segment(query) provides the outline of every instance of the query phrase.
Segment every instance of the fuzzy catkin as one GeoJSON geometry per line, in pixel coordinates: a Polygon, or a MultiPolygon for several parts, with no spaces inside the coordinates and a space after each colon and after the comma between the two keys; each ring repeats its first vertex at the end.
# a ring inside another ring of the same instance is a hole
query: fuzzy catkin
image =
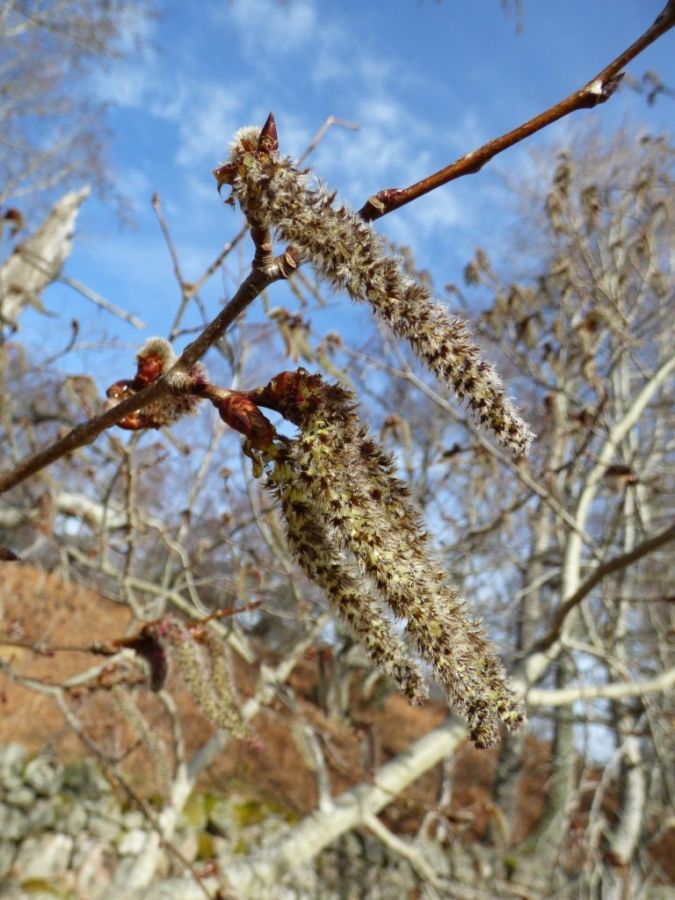
{"type": "MultiPolygon", "coordinates": [[[[470,619],[456,591],[445,586],[443,575],[430,554],[420,520],[408,500],[406,487],[394,476],[393,462],[363,429],[355,413],[353,396],[340,386],[324,384],[320,378],[301,371],[280,375],[269,387],[277,409],[301,429],[297,438],[278,448],[269,478],[286,518],[290,543],[308,574],[330,593],[334,579],[325,575],[339,550],[350,552],[363,577],[370,579],[394,614],[407,622],[407,630],[422,658],[431,665],[453,708],[467,719],[473,741],[480,747],[491,746],[498,738],[500,720],[514,731],[524,720],[495,649],[478,622],[470,619]]],[[[349,585],[349,607],[371,603],[361,584],[349,585]]]]}
{"type": "Polygon", "coordinates": [[[308,577],[323,589],[338,615],[345,623],[379,669],[390,676],[412,702],[419,703],[427,696],[427,690],[418,668],[408,656],[402,642],[383,616],[362,578],[343,560],[321,521],[317,519],[315,505],[307,502],[305,490],[294,483],[292,469],[283,458],[278,458],[269,476],[269,485],[279,500],[286,523],[289,546],[308,577]]]}
{"type": "Polygon", "coordinates": [[[188,630],[176,625],[168,634],[185,684],[205,716],[218,727],[230,731],[235,738],[243,738],[247,735],[246,725],[242,717],[232,677],[225,658],[226,648],[214,635],[208,633],[204,639],[204,646],[200,645],[188,630]]]}
{"type": "Polygon", "coordinates": [[[168,795],[172,781],[172,773],[168,749],[160,734],[151,728],[127,688],[120,685],[114,685],[111,691],[111,698],[134,733],[146,747],[148,754],[156,769],[156,775],[159,788],[168,795]]]}
{"type": "Polygon", "coordinates": [[[311,262],[317,272],[335,288],[346,290],[353,299],[368,301],[374,313],[388,325],[398,337],[407,339],[419,359],[443,382],[452,387],[460,399],[465,399],[480,422],[490,427],[501,443],[517,455],[527,454],[533,435],[504,391],[501,381],[492,365],[480,359],[478,347],[472,342],[466,324],[433,301],[427,288],[405,275],[397,258],[388,255],[382,238],[348,206],[333,206],[335,195],[320,185],[310,187],[306,176],[294,168],[291,159],[275,153],[250,152],[251,129],[246,129],[247,144],[236,138],[232,148],[232,166],[236,169],[231,188],[250,224],[273,229],[282,240],[292,243],[303,259],[311,262]]]}
{"type": "MultiPolygon", "coordinates": [[[[197,412],[200,399],[186,390],[190,387],[206,383],[207,379],[206,369],[198,361],[187,372],[178,369],[171,372],[171,381],[172,393],[153,400],[140,410],[134,412],[121,419],[118,426],[130,430],[140,430],[148,428],[159,428],[173,424],[185,415],[192,415],[197,412]]],[[[162,337],[152,337],[147,340],[136,356],[137,370],[134,379],[117,381],[108,388],[106,408],[111,408],[143,389],[171,370],[175,365],[177,357],[170,343],[162,337]]]]}

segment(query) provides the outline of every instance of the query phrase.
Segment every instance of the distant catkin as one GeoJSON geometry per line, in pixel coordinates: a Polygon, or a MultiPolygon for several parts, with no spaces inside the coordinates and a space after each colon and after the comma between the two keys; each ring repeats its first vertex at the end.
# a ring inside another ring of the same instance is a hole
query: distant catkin
{"type": "MultiPolygon", "coordinates": [[[[338,385],[325,384],[320,377],[300,370],[279,375],[261,392],[264,399],[301,429],[297,438],[274,449],[274,465],[269,474],[270,485],[281,501],[291,544],[308,574],[328,591],[333,578],[325,576],[324,554],[334,561],[337,551],[350,552],[363,577],[370,579],[394,614],[407,622],[407,630],[422,658],[432,667],[453,708],[467,719],[474,742],[482,747],[496,743],[500,720],[514,731],[524,720],[495,650],[479,623],[469,618],[457,592],[445,585],[444,578],[428,548],[419,517],[409,502],[406,488],[395,476],[392,461],[368,435],[356,416],[353,395],[338,385]],[[314,540],[318,530],[322,539],[314,540]]],[[[349,595],[349,608],[370,603],[362,584],[353,584],[356,593],[349,595]]]]}
{"type": "Polygon", "coordinates": [[[230,731],[235,738],[244,738],[247,734],[246,724],[241,714],[240,703],[226,656],[228,648],[208,630],[200,643],[188,629],[175,623],[167,632],[167,636],[172,646],[184,683],[207,718],[218,727],[230,731]]]}
{"type": "Polygon", "coordinates": [[[128,689],[120,685],[114,685],[111,691],[111,698],[135,734],[147,748],[148,754],[156,769],[158,785],[163,792],[169,795],[172,782],[172,774],[168,749],[165,742],[160,734],[150,726],[128,689]]]}
{"type": "Polygon", "coordinates": [[[374,311],[399,337],[407,339],[417,356],[443,382],[452,387],[460,399],[465,399],[480,422],[490,427],[502,444],[520,456],[528,451],[533,435],[506,394],[493,366],[479,358],[479,348],[472,342],[465,322],[449,314],[445,307],[433,301],[427,288],[404,274],[399,260],[388,254],[383,239],[348,206],[333,206],[335,196],[318,183],[311,187],[306,175],[295,169],[290,158],[252,149],[256,131],[249,127],[238,133],[233,142],[230,164],[219,171],[227,171],[227,180],[250,223],[262,227],[273,227],[280,238],[293,244],[303,260],[310,261],[319,275],[337,289],[346,290],[353,300],[366,300],[374,311]]]}

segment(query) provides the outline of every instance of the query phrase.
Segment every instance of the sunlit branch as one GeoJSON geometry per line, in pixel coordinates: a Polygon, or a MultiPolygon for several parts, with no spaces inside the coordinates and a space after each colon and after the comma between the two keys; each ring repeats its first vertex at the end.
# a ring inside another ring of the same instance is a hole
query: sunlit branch
{"type": "Polygon", "coordinates": [[[590,577],[582,583],[575,593],[565,601],[556,615],[553,623],[548,633],[534,647],[534,651],[544,651],[553,645],[560,635],[566,619],[570,612],[577,607],[590,592],[607,576],[623,569],[662,546],[675,539],[675,522],[657,534],[639,544],[629,551],[614,557],[596,568],[590,577]]]}
{"type": "Polygon", "coordinates": [[[147,387],[101,414],[78,426],[48,447],[23,461],[0,479],[0,493],[7,491],[67,454],[91,442],[100,434],[133,412],[171,393],[169,379],[171,371],[188,369],[203,357],[206,352],[225,332],[246,307],[269,285],[283,276],[280,267],[272,267],[267,270],[258,269],[250,273],[229,303],[207,326],[197,339],[187,346],[170,372],[147,387]]]}
{"type": "Polygon", "coordinates": [[[598,699],[615,700],[641,696],[645,694],[655,693],[668,691],[675,683],[675,668],[672,668],[651,679],[641,681],[583,686],[549,690],[541,689],[532,689],[526,695],[527,706],[561,706],[570,705],[578,701],[588,701],[598,699]]]}
{"type": "Polygon", "coordinates": [[[443,169],[403,189],[391,188],[383,190],[368,199],[359,212],[367,221],[373,221],[450,182],[464,176],[477,173],[488,162],[500,153],[573,112],[582,109],[589,109],[607,101],[617,88],[622,77],[622,70],[627,64],[675,25],[675,0],[669,0],[665,8],[650,27],[632,44],[585,85],[540,114],[503,135],[464,155],[443,169]]]}

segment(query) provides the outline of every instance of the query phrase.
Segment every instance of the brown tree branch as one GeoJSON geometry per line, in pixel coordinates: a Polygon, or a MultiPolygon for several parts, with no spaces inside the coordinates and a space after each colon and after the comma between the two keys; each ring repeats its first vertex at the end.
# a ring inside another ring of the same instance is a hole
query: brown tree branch
{"type": "Polygon", "coordinates": [[[463,176],[476,173],[496,155],[573,112],[594,107],[607,101],[617,88],[623,75],[621,70],[633,59],[675,25],[675,0],[669,0],[664,9],[649,28],[632,44],[585,85],[540,114],[503,135],[464,155],[443,169],[403,189],[391,188],[383,190],[368,199],[359,212],[366,221],[373,221],[437,188],[463,176]]]}
{"type": "Polygon", "coordinates": [[[532,652],[542,652],[550,648],[559,638],[566,619],[572,610],[577,607],[599,582],[609,575],[621,570],[669,542],[675,540],[675,521],[672,524],[655,535],[637,545],[629,551],[612,558],[598,567],[561,606],[548,633],[532,647],[532,652]]]}
{"type": "Polygon", "coordinates": [[[0,478],[0,495],[69,453],[91,442],[102,432],[133,412],[153,401],[171,393],[170,378],[174,370],[189,370],[223,334],[247,306],[269,285],[284,276],[281,265],[275,262],[270,268],[253,270],[241,285],[232,299],[225,307],[206,327],[196,340],[187,346],[171,370],[155,382],[107,411],[77,426],[60,439],[22,462],[0,478]]]}

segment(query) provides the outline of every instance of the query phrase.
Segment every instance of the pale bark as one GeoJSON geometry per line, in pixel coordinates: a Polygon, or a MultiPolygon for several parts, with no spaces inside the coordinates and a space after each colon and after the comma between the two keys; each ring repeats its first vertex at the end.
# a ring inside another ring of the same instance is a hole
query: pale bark
{"type": "Polygon", "coordinates": [[[255,896],[255,891],[276,883],[283,873],[310,863],[320,852],[347,831],[365,825],[409,785],[445,757],[453,752],[467,736],[466,728],[456,717],[449,717],[444,723],[418,740],[407,750],[379,769],[371,784],[363,783],[345,792],[334,801],[333,808],[328,812],[314,811],[288,833],[256,854],[229,867],[227,874],[230,883],[240,896],[255,896]]]}
{"type": "Polygon", "coordinates": [[[62,268],[72,249],[73,234],[80,207],[89,194],[89,187],[67,193],[55,204],[39,229],[30,237],[17,246],[12,254],[0,268],[0,321],[16,329],[21,314],[28,305],[39,306],[41,292],[60,275],[62,268]]]}

